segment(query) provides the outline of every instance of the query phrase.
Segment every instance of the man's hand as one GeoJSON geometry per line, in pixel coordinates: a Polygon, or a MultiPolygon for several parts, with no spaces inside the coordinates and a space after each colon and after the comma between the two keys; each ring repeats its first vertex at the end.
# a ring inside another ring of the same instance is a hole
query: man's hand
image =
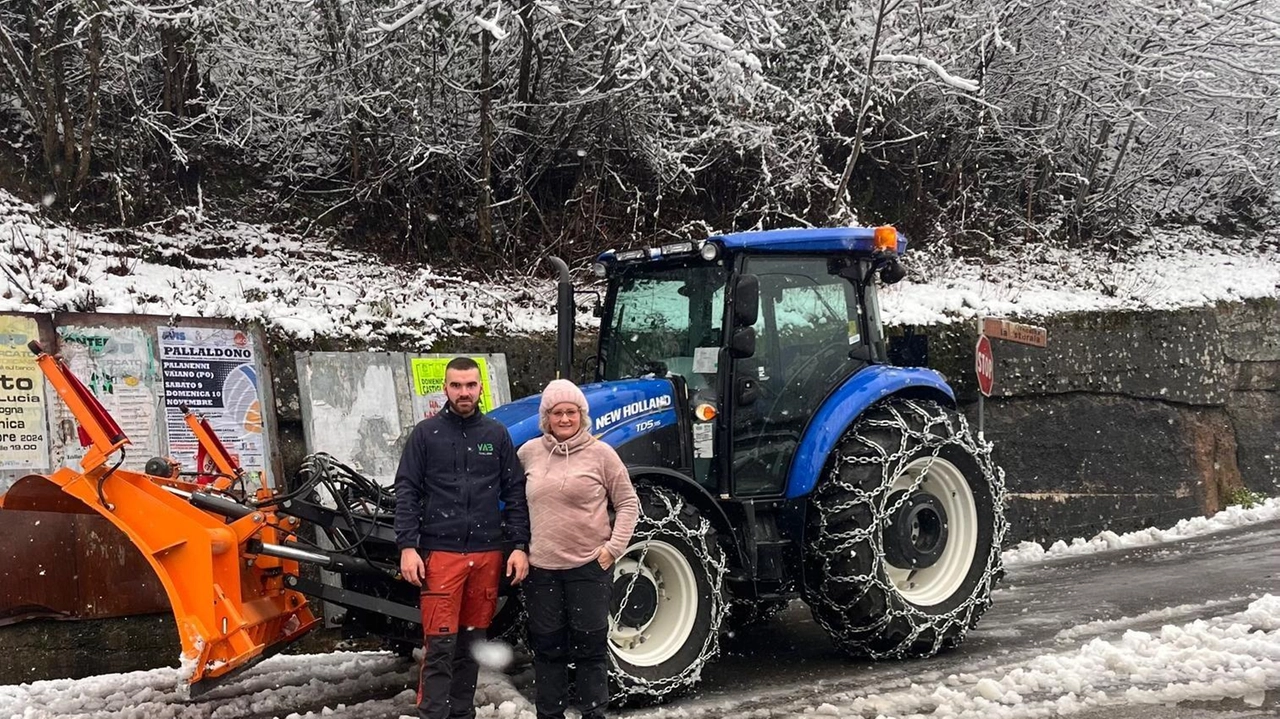
{"type": "Polygon", "coordinates": [[[401,550],[400,561],[400,573],[405,580],[418,587],[422,587],[425,582],[426,566],[416,548],[406,548],[401,550]]]}
{"type": "Polygon", "coordinates": [[[607,548],[602,547],[599,552],[597,560],[602,568],[607,570],[611,567],[615,560],[608,550],[607,548]]]}
{"type": "Polygon", "coordinates": [[[511,584],[516,585],[525,579],[528,573],[529,566],[527,553],[519,549],[512,551],[507,561],[506,570],[506,575],[511,578],[511,584]]]}

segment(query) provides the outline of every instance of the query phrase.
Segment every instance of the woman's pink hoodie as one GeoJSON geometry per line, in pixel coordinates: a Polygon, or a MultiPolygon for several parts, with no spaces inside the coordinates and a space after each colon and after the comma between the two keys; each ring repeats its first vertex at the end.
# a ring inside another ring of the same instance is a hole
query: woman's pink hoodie
{"type": "Polygon", "coordinates": [[[624,465],[613,448],[592,436],[588,429],[584,428],[563,443],[547,433],[526,443],[517,452],[527,476],[526,491],[531,523],[530,564],[541,569],[558,570],[578,567],[596,559],[604,547],[616,561],[628,546],[638,518],[639,502],[624,465]],[[611,527],[608,512],[611,503],[616,513],[611,527]]]}

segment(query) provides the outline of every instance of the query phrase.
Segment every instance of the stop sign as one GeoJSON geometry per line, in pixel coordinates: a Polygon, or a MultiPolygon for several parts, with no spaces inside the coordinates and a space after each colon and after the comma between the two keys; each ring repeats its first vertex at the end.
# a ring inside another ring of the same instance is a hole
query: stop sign
{"type": "Polygon", "coordinates": [[[990,396],[992,392],[994,383],[994,361],[990,342],[986,335],[980,335],[975,350],[975,370],[980,391],[985,396],[990,396]]]}

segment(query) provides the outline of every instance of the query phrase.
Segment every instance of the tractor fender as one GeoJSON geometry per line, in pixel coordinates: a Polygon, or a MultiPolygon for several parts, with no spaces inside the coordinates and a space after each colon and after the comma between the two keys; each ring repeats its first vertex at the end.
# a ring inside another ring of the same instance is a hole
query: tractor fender
{"type": "Polygon", "coordinates": [[[668,468],[653,466],[627,466],[633,485],[648,484],[669,489],[686,499],[709,518],[721,536],[731,539],[739,562],[744,561],[738,533],[720,504],[708,490],[686,475],[668,468]]]}
{"type": "Polygon", "coordinates": [[[855,373],[829,393],[804,430],[788,474],[786,498],[793,499],[807,496],[816,485],[829,455],[845,432],[867,408],[892,396],[933,399],[947,406],[955,406],[954,393],[941,373],[925,368],[904,368],[881,365],[874,365],[855,373]]]}

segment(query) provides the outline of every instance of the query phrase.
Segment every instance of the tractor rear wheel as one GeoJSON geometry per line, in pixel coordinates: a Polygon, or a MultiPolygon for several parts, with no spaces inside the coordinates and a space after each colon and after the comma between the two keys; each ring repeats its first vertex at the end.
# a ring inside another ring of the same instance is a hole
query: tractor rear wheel
{"type": "Polygon", "coordinates": [[[992,587],[1002,573],[1000,551],[1005,528],[1003,472],[991,462],[989,445],[976,442],[963,416],[932,401],[891,400],[870,409],[845,433],[827,466],[828,474],[811,495],[806,531],[804,596],[815,618],[842,650],[854,656],[875,658],[922,657],[956,646],[989,606],[992,587]]]}
{"type": "Polygon", "coordinates": [[[661,487],[637,486],[641,512],[631,544],[612,567],[613,589],[609,635],[610,661],[615,700],[622,702],[650,702],[669,698],[690,689],[700,677],[702,667],[719,653],[719,635],[726,610],[723,583],[727,559],[710,522],[694,507],[676,493],[661,487]]]}

